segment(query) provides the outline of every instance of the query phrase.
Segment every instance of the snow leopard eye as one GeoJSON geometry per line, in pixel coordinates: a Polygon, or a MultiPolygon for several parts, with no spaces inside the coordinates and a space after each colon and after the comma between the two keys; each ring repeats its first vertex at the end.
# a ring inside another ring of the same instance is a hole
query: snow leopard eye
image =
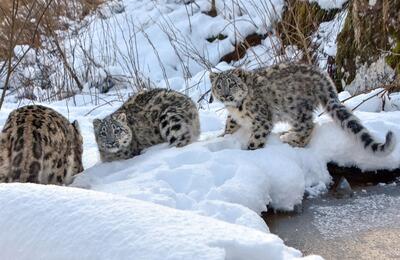
{"type": "Polygon", "coordinates": [[[121,131],[119,128],[115,128],[114,130],[114,134],[118,135],[121,131]]]}
{"type": "Polygon", "coordinates": [[[106,132],[102,131],[101,133],[100,131],[100,135],[103,137],[106,137],[106,132]]]}
{"type": "Polygon", "coordinates": [[[218,84],[217,87],[217,89],[221,89],[222,88],[221,84],[218,84]]]}

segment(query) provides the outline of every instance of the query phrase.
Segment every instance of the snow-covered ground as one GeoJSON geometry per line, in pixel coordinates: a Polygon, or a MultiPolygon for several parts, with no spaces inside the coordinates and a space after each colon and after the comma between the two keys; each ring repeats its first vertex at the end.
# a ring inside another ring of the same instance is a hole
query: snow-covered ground
{"type": "MultiPolygon", "coordinates": [[[[120,258],[136,249],[137,259],[159,259],[160,255],[174,259],[193,259],[194,254],[207,251],[205,259],[248,259],[248,252],[254,252],[254,259],[270,256],[274,259],[286,259],[299,256],[299,252],[285,247],[279,238],[270,234],[268,228],[259,215],[269,205],[275,209],[290,210],[306,196],[316,196],[326,190],[331,180],[326,167],[327,162],[334,161],[342,165],[356,165],[362,169],[397,168],[400,164],[400,146],[387,158],[375,157],[367,152],[325,115],[316,119],[317,126],[310,145],[305,148],[293,148],[279,140],[278,133],[288,127],[284,124],[278,125],[268,140],[266,148],[253,151],[242,150],[244,137],[248,134],[242,131],[232,136],[218,137],[223,131],[226,112],[217,102],[200,111],[202,135],[199,141],[182,148],[171,148],[162,143],[147,150],[141,155],[129,160],[109,163],[100,163],[91,122],[95,117],[103,117],[116,109],[121,103],[115,102],[99,107],[90,104],[91,98],[86,95],[77,95],[75,107],[72,100],[47,104],[63,114],[71,120],[78,119],[84,139],[84,164],[86,171],[79,175],[71,186],[83,188],[42,187],[38,185],[1,185],[0,203],[2,210],[0,216],[0,243],[6,250],[0,250],[0,256],[6,257],[13,252],[19,252],[21,257],[28,256],[30,251],[40,257],[51,259],[62,257],[72,259],[82,254],[91,260],[102,254],[105,259],[116,250],[121,250],[120,258]],[[74,242],[68,247],[57,240],[64,237],[74,242]],[[21,247],[7,247],[21,242],[21,247]],[[84,243],[94,239],[96,243],[84,243]],[[72,250],[78,248],[87,251],[72,250]],[[197,249],[191,252],[194,245],[197,249]],[[47,250],[54,247],[58,250],[47,250]]],[[[362,111],[355,113],[380,141],[389,128],[400,138],[400,115],[398,111],[376,113],[382,105],[380,97],[374,97],[361,106],[362,111]]],[[[7,102],[0,114],[0,128],[4,124],[9,112],[21,104],[7,102]]],[[[347,101],[350,107],[362,101],[372,93],[347,101]]],[[[111,93],[100,97],[103,102],[115,100],[111,93]]],[[[398,101],[398,96],[393,96],[385,105],[398,101]]],[[[343,92],[340,97],[346,98],[349,93],[343,92]]]]}
{"type": "MultiPolygon", "coordinates": [[[[286,247],[277,236],[238,225],[234,225],[188,212],[180,211],[154,204],[110,194],[63,187],[34,185],[35,184],[9,184],[0,186],[0,203],[1,207],[0,220],[0,259],[7,259],[120,259],[226,259],[297,259],[301,257],[300,251],[286,247]]],[[[320,259],[317,257],[310,257],[307,259],[320,259]]]]}

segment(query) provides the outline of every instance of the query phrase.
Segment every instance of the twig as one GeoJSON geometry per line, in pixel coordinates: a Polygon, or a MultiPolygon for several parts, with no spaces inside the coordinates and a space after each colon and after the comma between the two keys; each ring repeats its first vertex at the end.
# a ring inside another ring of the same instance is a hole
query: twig
{"type": "Polygon", "coordinates": [[[205,100],[205,96],[212,91],[211,90],[210,88],[208,91],[207,91],[203,94],[201,96],[198,100],[197,103],[199,103],[203,100],[205,100]]]}
{"type": "Polygon", "coordinates": [[[388,90],[384,89],[375,94],[370,96],[367,98],[361,101],[358,105],[354,107],[351,111],[353,111],[359,107],[367,101],[373,98],[374,97],[378,96],[378,95],[387,91],[388,90]]]}
{"type": "Polygon", "coordinates": [[[110,106],[112,102],[116,102],[120,100],[114,99],[114,100],[108,101],[105,103],[97,106],[92,109],[83,116],[87,116],[91,114],[89,113],[91,113],[95,110],[99,108],[109,104],[110,106]]]}
{"type": "Polygon", "coordinates": [[[15,29],[14,27],[15,23],[15,19],[17,15],[18,9],[18,0],[14,0],[13,3],[13,11],[11,25],[12,26],[10,34],[10,43],[8,52],[8,59],[7,61],[8,65],[7,74],[5,82],[0,100],[0,111],[4,101],[9,84],[10,79],[13,72],[23,59],[30,50],[31,49],[34,42],[36,36],[39,30],[39,26],[45,14],[53,1],[54,0],[50,0],[45,7],[38,20],[37,21],[34,32],[32,37],[32,41],[28,48],[24,52],[22,56],[19,59],[16,64],[12,65],[12,55],[16,42],[14,42],[14,37],[15,29]]]}

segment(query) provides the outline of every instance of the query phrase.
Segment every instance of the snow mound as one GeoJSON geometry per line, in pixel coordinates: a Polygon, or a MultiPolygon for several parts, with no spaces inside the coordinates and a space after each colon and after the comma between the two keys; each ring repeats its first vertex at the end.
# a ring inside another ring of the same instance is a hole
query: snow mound
{"type": "MultiPolygon", "coordinates": [[[[30,184],[0,184],[0,204],[1,208],[0,221],[0,259],[7,259],[161,259],[296,259],[301,257],[301,253],[294,249],[286,247],[277,236],[207,218],[188,212],[184,212],[153,204],[103,193],[71,188],[30,184]]],[[[317,257],[309,257],[309,259],[320,259],[317,257]]]]}
{"type": "Polygon", "coordinates": [[[342,6],[348,1],[346,0],[309,0],[309,2],[314,3],[312,2],[317,2],[319,6],[323,9],[327,10],[334,9],[338,9],[342,8],[342,6]]]}
{"type": "Polygon", "coordinates": [[[325,165],[307,151],[303,155],[287,145],[281,145],[275,136],[271,137],[268,149],[260,149],[256,151],[242,150],[236,136],[217,138],[192,144],[183,148],[170,148],[164,144],[151,148],[141,156],[122,162],[105,163],[96,165],[77,177],[73,185],[110,193],[120,194],[132,198],[149,201],[178,209],[195,211],[200,214],[214,217],[225,221],[267,231],[266,226],[258,214],[267,209],[266,205],[270,204],[276,208],[290,210],[297,204],[301,203],[305,188],[322,183],[329,184],[330,178],[325,165]]]}

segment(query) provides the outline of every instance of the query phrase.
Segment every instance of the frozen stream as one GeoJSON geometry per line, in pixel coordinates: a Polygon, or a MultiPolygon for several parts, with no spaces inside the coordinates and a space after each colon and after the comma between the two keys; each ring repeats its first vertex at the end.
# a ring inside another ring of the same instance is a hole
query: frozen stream
{"type": "Polygon", "coordinates": [[[301,214],[268,213],[266,220],[271,232],[276,234],[284,240],[286,245],[294,247],[302,251],[305,255],[312,254],[317,254],[327,259],[400,259],[400,183],[354,188],[354,196],[345,198],[338,198],[331,194],[318,198],[304,200],[301,214]]]}

